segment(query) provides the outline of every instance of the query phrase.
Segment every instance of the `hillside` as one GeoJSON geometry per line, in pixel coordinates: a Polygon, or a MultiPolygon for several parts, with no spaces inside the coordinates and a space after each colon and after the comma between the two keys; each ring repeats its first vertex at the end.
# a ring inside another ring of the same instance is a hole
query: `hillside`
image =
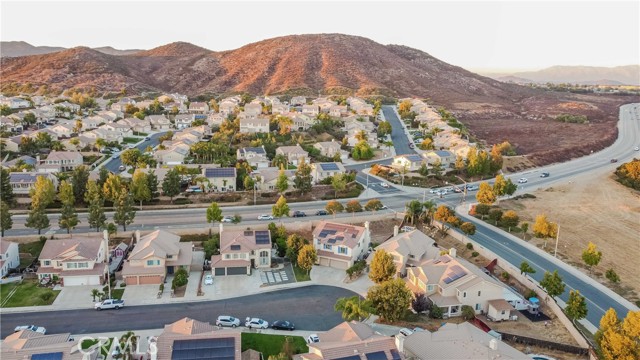
{"type": "Polygon", "coordinates": [[[157,48],[128,55],[116,56],[83,47],[42,55],[1,59],[0,74],[4,86],[29,83],[36,87],[47,84],[50,89],[89,88],[116,91],[127,88],[133,92],[144,90],[185,93],[192,96],[208,92],[219,94],[246,92],[257,94],[299,93],[312,96],[322,93],[370,95],[374,94],[426,98],[435,104],[452,110],[470,129],[474,136],[490,144],[507,140],[516,146],[519,153],[532,155],[532,161],[545,162],[558,160],[601,148],[612,142],[616,134],[617,107],[623,103],[639,101],[637,97],[595,96],[547,92],[491,79],[441,61],[422,51],[399,45],[383,45],[362,37],[334,34],[288,36],[264,40],[231,51],[215,52],[184,42],[171,43],[157,48]],[[588,115],[589,125],[558,123],[549,119],[563,113],[588,115]]]}
{"type": "Polygon", "coordinates": [[[518,83],[525,83],[529,82],[538,83],[566,83],[586,85],[631,85],[640,86],[640,65],[627,65],[629,66],[607,67],[573,66],[555,66],[537,71],[518,72],[510,74],[500,73],[489,73],[483,74],[489,77],[502,81],[512,81],[518,83]]]}
{"type": "MultiPolygon", "coordinates": [[[[15,57],[35,55],[46,54],[62,51],[67,49],[62,47],[40,46],[35,46],[23,41],[2,41],[0,44],[0,57],[15,57]]],[[[100,52],[111,55],[130,55],[142,51],[137,49],[127,50],[119,50],[109,46],[95,48],[93,49],[100,52]]]]}

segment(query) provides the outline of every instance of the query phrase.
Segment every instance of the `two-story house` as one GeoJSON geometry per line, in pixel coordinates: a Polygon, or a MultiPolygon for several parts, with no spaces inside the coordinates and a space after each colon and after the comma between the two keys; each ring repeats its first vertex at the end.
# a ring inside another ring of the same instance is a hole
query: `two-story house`
{"type": "Polygon", "coordinates": [[[73,125],[63,124],[57,124],[48,128],[48,130],[55,133],[58,138],[70,137],[74,132],[74,127],[73,125]]]}
{"type": "Polygon", "coordinates": [[[292,164],[296,166],[304,159],[308,159],[308,152],[303,149],[299,144],[294,146],[281,146],[277,148],[275,154],[278,155],[283,155],[287,159],[288,163],[292,164]]]}
{"type": "MultiPolygon", "coordinates": [[[[276,188],[277,181],[280,174],[280,169],[276,167],[266,167],[252,173],[252,177],[256,180],[257,189],[261,191],[274,191],[276,188]]],[[[294,184],[295,170],[284,170],[289,188],[293,188],[294,184]]]]}
{"type": "Polygon", "coordinates": [[[327,178],[332,177],[338,174],[342,174],[346,173],[345,167],[339,162],[330,162],[326,163],[311,163],[311,173],[313,181],[316,184],[327,178]]]}
{"type": "Polygon", "coordinates": [[[246,104],[244,107],[244,111],[245,115],[249,118],[253,118],[257,117],[262,114],[262,105],[259,103],[249,103],[251,104],[246,104]]]}
{"type": "Polygon", "coordinates": [[[334,105],[329,108],[329,115],[333,117],[340,117],[345,116],[348,114],[348,110],[347,106],[341,105],[334,105]]]}
{"type": "Polygon", "coordinates": [[[80,152],[70,151],[54,151],[56,150],[50,152],[46,159],[41,162],[38,167],[38,171],[51,172],[59,172],[72,171],[77,167],[83,165],[83,158],[80,152]]]}
{"type": "Polygon", "coordinates": [[[263,146],[261,147],[249,147],[241,148],[237,149],[237,160],[244,160],[252,166],[257,168],[257,169],[269,167],[269,160],[266,151],[263,146]]]}
{"type": "Polygon", "coordinates": [[[14,194],[19,195],[27,195],[31,192],[29,191],[34,188],[37,177],[43,176],[47,178],[53,182],[55,188],[57,189],[58,181],[57,177],[53,173],[30,172],[11,172],[9,178],[11,187],[14,194]]]}
{"type": "Polygon", "coordinates": [[[406,280],[408,285],[414,292],[423,293],[437,306],[441,308],[445,316],[460,316],[463,305],[471,306],[478,313],[488,313],[490,300],[505,299],[505,286],[465,260],[455,256],[455,249],[451,249],[449,253],[423,263],[419,266],[406,268],[407,275],[406,280]]]}
{"type": "Polygon", "coordinates": [[[244,118],[240,119],[239,130],[240,133],[246,133],[250,134],[255,133],[269,133],[269,117],[259,116],[254,118],[244,118]]]}
{"type": "Polygon", "coordinates": [[[0,239],[0,278],[6,277],[10,270],[16,268],[20,266],[20,259],[19,255],[18,244],[13,242],[5,241],[7,240],[0,239]]]}
{"type": "Polygon", "coordinates": [[[333,140],[331,141],[327,141],[314,143],[313,147],[319,150],[321,155],[330,158],[334,158],[337,154],[341,160],[346,160],[348,157],[348,152],[341,150],[341,143],[333,140]]]}
{"type": "MultiPolygon", "coordinates": [[[[40,266],[37,271],[38,278],[42,282],[53,281],[59,279],[63,286],[101,285],[106,278],[106,273],[108,268],[105,263],[105,258],[107,250],[107,240],[99,236],[87,237],[75,235],[73,238],[56,240],[52,239],[46,241],[39,257],[40,266]]],[[[106,238],[106,230],[102,234],[106,238]]]]}
{"type": "Polygon", "coordinates": [[[353,265],[355,261],[362,257],[367,250],[370,244],[369,222],[365,222],[365,227],[345,224],[321,221],[313,231],[313,243],[317,253],[317,263],[323,266],[328,266],[345,270],[353,265]]]}
{"type": "Polygon", "coordinates": [[[150,122],[148,118],[146,119],[130,118],[126,118],[121,120],[117,123],[122,123],[127,125],[135,132],[149,133],[152,130],[150,122]]]}
{"type": "Polygon", "coordinates": [[[235,111],[238,107],[238,103],[234,101],[229,99],[224,99],[226,100],[222,100],[219,104],[219,113],[223,115],[225,117],[235,112],[235,111]]]}
{"type": "Polygon", "coordinates": [[[192,260],[192,244],[187,242],[180,242],[180,236],[174,234],[163,230],[156,230],[146,235],[141,237],[139,231],[135,232],[136,242],[132,250],[123,266],[122,275],[124,280],[127,285],[160,284],[164,282],[167,274],[172,274],[180,268],[184,268],[189,271],[192,260]]]}
{"type": "Polygon", "coordinates": [[[232,167],[227,167],[223,168],[202,168],[202,174],[209,182],[209,187],[214,191],[222,192],[229,191],[233,191],[236,187],[236,177],[237,175],[236,168],[232,167]]]}
{"type": "Polygon", "coordinates": [[[179,130],[185,129],[191,127],[192,124],[195,120],[195,114],[177,114],[174,119],[176,128],[179,130]]]}
{"type": "MultiPolygon", "coordinates": [[[[149,360],[192,359],[194,356],[201,359],[248,360],[256,360],[249,355],[254,351],[250,349],[242,353],[241,340],[241,331],[225,329],[203,322],[188,318],[184,318],[173,323],[166,325],[154,344],[155,351],[148,350],[148,357],[143,357],[149,360]]],[[[256,359],[261,360],[260,356],[256,359]]]]}
{"type": "Polygon", "coordinates": [[[205,114],[209,112],[209,105],[205,102],[193,102],[189,104],[188,112],[194,114],[205,114]]]}
{"type": "Polygon", "coordinates": [[[302,96],[295,96],[291,98],[290,103],[291,106],[301,106],[306,104],[306,97],[302,96]]]}
{"type": "Polygon", "coordinates": [[[150,115],[146,117],[145,116],[145,120],[148,120],[152,128],[152,129],[159,130],[169,130],[171,127],[171,123],[169,119],[164,115],[150,115]]]}
{"type": "Polygon", "coordinates": [[[317,117],[315,116],[319,115],[319,106],[315,105],[304,105],[302,106],[302,110],[301,112],[306,115],[312,116],[313,117],[317,117]]]}
{"type": "MultiPolygon", "coordinates": [[[[376,247],[375,251],[384,250],[393,257],[396,267],[397,275],[405,277],[407,267],[414,267],[424,263],[429,260],[434,259],[440,255],[440,250],[434,240],[419,230],[415,230],[407,232],[397,233],[397,226],[394,231],[395,235],[383,243],[376,247]]],[[[373,255],[367,258],[368,265],[373,260],[373,255]]]]}
{"type": "Polygon", "coordinates": [[[437,163],[440,163],[444,169],[451,167],[455,164],[456,155],[449,151],[445,150],[437,150],[435,151],[430,151],[423,154],[423,155],[426,160],[428,165],[432,166],[437,163]]]}
{"type": "Polygon", "coordinates": [[[99,127],[106,130],[107,131],[116,133],[124,138],[125,137],[131,137],[133,134],[131,127],[124,123],[118,122],[112,122],[99,127]]]}
{"type": "Polygon", "coordinates": [[[425,162],[424,158],[417,154],[407,154],[403,155],[399,155],[394,157],[393,161],[391,166],[399,171],[403,171],[412,172],[418,171],[425,162]]]}
{"type": "Polygon", "coordinates": [[[251,275],[251,268],[258,268],[269,269],[271,266],[271,250],[272,246],[270,232],[267,230],[226,230],[221,222],[220,224],[220,255],[213,255],[211,259],[211,267],[214,276],[237,275],[251,275]]]}
{"type": "Polygon", "coordinates": [[[307,131],[310,127],[314,125],[315,120],[305,114],[297,113],[289,113],[284,116],[289,117],[292,121],[291,130],[296,131],[307,131]]]}
{"type": "Polygon", "coordinates": [[[273,104],[272,107],[272,114],[285,114],[289,112],[290,111],[290,107],[288,105],[284,104],[273,104]]]}

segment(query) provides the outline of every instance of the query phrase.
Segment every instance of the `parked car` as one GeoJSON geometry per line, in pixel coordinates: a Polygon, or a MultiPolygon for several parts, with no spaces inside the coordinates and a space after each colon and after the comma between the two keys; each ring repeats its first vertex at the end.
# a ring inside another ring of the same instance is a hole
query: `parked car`
{"type": "Polygon", "coordinates": [[[245,321],[245,326],[249,328],[267,329],[269,326],[268,322],[262,319],[258,318],[251,318],[250,320],[248,317],[246,323],[245,321]]]}
{"type": "Polygon", "coordinates": [[[126,169],[127,168],[123,165],[120,165],[118,169],[120,171],[125,171],[126,169]]]}
{"type": "Polygon", "coordinates": [[[125,306],[125,304],[124,300],[112,299],[107,299],[100,302],[98,302],[94,304],[94,309],[100,311],[104,309],[114,309],[118,310],[125,306]]]}
{"type": "Polygon", "coordinates": [[[281,321],[279,320],[274,322],[273,323],[271,327],[274,329],[279,330],[287,330],[291,331],[295,330],[295,324],[288,321],[281,321]]]}
{"type": "Polygon", "coordinates": [[[306,217],[306,213],[302,211],[294,211],[292,215],[292,217],[306,217]]]}
{"type": "Polygon", "coordinates": [[[476,191],[480,188],[476,185],[467,185],[467,191],[476,191]]]}
{"type": "Polygon", "coordinates": [[[219,326],[225,326],[234,328],[240,325],[240,320],[234,317],[230,316],[219,316],[216,321],[216,325],[219,326]]]}
{"type": "Polygon", "coordinates": [[[640,151],[640,147],[636,146],[634,149],[634,151],[640,151]]]}
{"type": "Polygon", "coordinates": [[[403,328],[399,330],[399,335],[408,336],[412,334],[413,334],[413,330],[407,328],[403,328]]]}
{"type": "Polygon", "coordinates": [[[385,205],[382,205],[380,208],[380,210],[385,210],[389,208],[385,205]]]}
{"type": "Polygon", "coordinates": [[[325,210],[318,210],[315,215],[319,216],[323,216],[328,215],[328,212],[325,210]]]}
{"type": "Polygon", "coordinates": [[[201,193],[203,192],[201,187],[196,185],[197,186],[191,186],[188,188],[187,188],[185,192],[192,193],[201,193]]]}
{"type": "Polygon", "coordinates": [[[307,343],[311,344],[312,343],[316,343],[320,342],[319,338],[317,334],[311,334],[306,338],[307,343]]]}
{"type": "Polygon", "coordinates": [[[213,276],[211,274],[207,274],[204,278],[204,284],[207,285],[213,285],[213,276]]]}
{"type": "Polygon", "coordinates": [[[415,148],[415,144],[413,143],[409,143],[409,147],[412,149],[415,148]]]}
{"type": "Polygon", "coordinates": [[[151,138],[147,136],[147,137],[144,138],[145,141],[150,141],[151,139],[151,138]]]}
{"type": "Polygon", "coordinates": [[[618,159],[614,158],[609,161],[612,163],[617,163],[618,161],[618,159]]]}
{"type": "Polygon", "coordinates": [[[380,184],[383,188],[389,188],[389,185],[387,183],[383,182],[380,184]]]}
{"type": "Polygon", "coordinates": [[[550,175],[550,173],[548,172],[545,172],[541,173],[540,177],[543,178],[549,177],[550,175]]]}
{"type": "Polygon", "coordinates": [[[112,154],[112,159],[117,159],[120,155],[119,153],[116,153],[112,154]]]}
{"type": "Polygon", "coordinates": [[[220,221],[224,223],[229,223],[233,222],[233,218],[234,217],[226,215],[228,216],[224,216],[222,220],[220,221]]]}
{"type": "Polygon", "coordinates": [[[28,330],[39,333],[44,334],[46,334],[46,329],[43,327],[41,327],[33,325],[25,325],[21,326],[17,326],[14,330],[14,332],[16,332],[24,330],[28,330]]]}
{"type": "Polygon", "coordinates": [[[260,215],[259,215],[257,219],[260,220],[272,220],[274,219],[272,215],[262,214],[260,215]]]}
{"type": "Polygon", "coordinates": [[[518,183],[527,183],[528,179],[526,178],[520,178],[518,181],[518,183]]]}

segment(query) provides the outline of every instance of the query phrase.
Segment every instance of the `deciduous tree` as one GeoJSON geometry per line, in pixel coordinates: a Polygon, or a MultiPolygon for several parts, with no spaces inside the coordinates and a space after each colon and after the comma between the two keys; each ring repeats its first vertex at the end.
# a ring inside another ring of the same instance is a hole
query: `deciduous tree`
{"type": "Polygon", "coordinates": [[[311,166],[303,160],[300,163],[295,173],[294,184],[295,188],[299,190],[303,194],[310,192],[312,189],[312,185],[311,166]]]}
{"type": "Polygon", "coordinates": [[[375,253],[370,265],[369,278],[374,282],[378,284],[393,279],[396,274],[396,266],[394,262],[393,256],[388,253],[383,249],[375,250],[375,253]]]}
{"type": "Polygon", "coordinates": [[[480,204],[491,205],[496,201],[496,196],[494,192],[492,187],[486,182],[480,183],[478,192],[476,194],[476,199],[480,204]]]}
{"type": "Polygon", "coordinates": [[[79,222],[77,213],[74,207],[75,201],[72,184],[64,180],[60,184],[59,189],[59,193],[58,197],[60,202],[62,203],[62,208],[58,222],[61,229],[66,229],[68,235],[71,231],[71,230],[75,228],[79,222]]]}
{"type": "Polygon", "coordinates": [[[442,223],[441,230],[443,234],[446,233],[449,228],[448,223],[455,227],[455,223],[461,221],[455,216],[455,212],[450,208],[445,205],[440,205],[437,209],[434,215],[434,219],[442,223]]]}
{"type": "Polygon", "coordinates": [[[366,203],[364,208],[365,208],[366,211],[376,211],[381,210],[382,206],[383,206],[380,200],[378,199],[371,199],[366,203]]]}
{"type": "Polygon", "coordinates": [[[502,226],[510,228],[515,227],[518,225],[519,221],[519,217],[517,213],[513,210],[507,210],[502,216],[500,220],[502,225],[502,226]]]}
{"type": "Polygon", "coordinates": [[[354,199],[349,201],[348,201],[345,208],[346,211],[353,214],[356,212],[362,212],[363,209],[362,206],[358,200],[354,199]]]}
{"type": "Polygon", "coordinates": [[[618,283],[620,280],[620,278],[613,268],[609,268],[606,272],[605,274],[606,278],[612,282],[613,283],[618,283]]]}
{"type": "Polygon", "coordinates": [[[337,193],[346,189],[347,181],[344,175],[345,174],[336,174],[332,177],[331,184],[334,190],[334,198],[337,198],[337,193]]]}
{"type": "Polygon", "coordinates": [[[593,266],[597,266],[602,258],[602,252],[598,250],[595,244],[589,241],[587,248],[582,252],[582,258],[586,265],[588,265],[590,270],[591,270],[593,266]]]}
{"type": "Polygon", "coordinates": [[[43,210],[54,201],[55,197],[55,188],[53,182],[49,179],[44,176],[37,176],[34,186],[30,191],[31,203],[31,209],[38,208],[43,210]]]}
{"type": "Polygon", "coordinates": [[[493,189],[494,194],[499,197],[505,195],[505,191],[507,183],[507,182],[503,175],[499,173],[495,178],[493,189]]]}
{"type": "Polygon", "coordinates": [[[564,310],[567,316],[573,321],[579,320],[585,318],[587,315],[587,306],[586,301],[584,296],[581,296],[578,290],[570,290],[569,297],[564,310]]]}
{"type": "Polygon", "coordinates": [[[470,235],[474,235],[476,231],[476,227],[473,223],[469,222],[465,222],[461,224],[460,229],[461,230],[468,236],[470,235]]]}
{"type": "Polygon", "coordinates": [[[134,172],[131,184],[131,192],[134,199],[140,203],[140,210],[142,210],[142,205],[143,201],[147,201],[151,200],[151,192],[148,186],[147,174],[138,169],[134,172]]]}
{"type": "Polygon", "coordinates": [[[126,231],[126,226],[134,222],[136,211],[133,205],[133,201],[126,188],[122,188],[119,194],[118,194],[114,203],[114,213],[113,217],[115,224],[123,226],[123,231],[126,231]]]}
{"type": "Polygon", "coordinates": [[[302,237],[296,234],[292,234],[287,237],[286,242],[286,255],[292,263],[296,264],[300,250],[304,245],[308,244],[308,241],[302,237]]]}
{"type": "Polygon", "coordinates": [[[284,216],[289,216],[290,209],[287,203],[286,199],[282,194],[279,199],[277,201],[272,207],[272,215],[281,219],[284,216]]]}
{"type": "Polygon", "coordinates": [[[171,200],[171,203],[173,203],[173,198],[180,193],[181,188],[180,177],[178,171],[174,168],[167,172],[162,184],[162,187],[164,195],[169,196],[171,200]]]}
{"type": "Polygon", "coordinates": [[[561,295],[565,290],[565,285],[561,277],[555,269],[553,273],[546,271],[543,277],[542,281],[540,281],[540,285],[552,298],[561,295]]]}
{"type": "Polygon", "coordinates": [[[332,201],[327,202],[325,209],[335,217],[336,214],[342,212],[344,209],[343,205],[339,202],[335,200],[330,200],[332,201]]]}
{"type": "Polygon", "coordinates": [[[520,266],[521,275],[522,274],[526,275],[525,276],[529,274],[533,274],[537,271],[528,263],[529,262],[523,261],[520,266]]]}
{"type": "Polygon", "coordinates": [[[545,214],[541,214],[536,216],[536,220],[533,226],[533,232],[536,237],[541,238],[554,238],[557,234],[557,224],[549,222],[545,214]]]}
{"type": "Polygon", "coordinates": [[[126,188],[120,176],[110,173],[108,177],[104,183],[103,188],[103,194],[105,199],[114,203],[123,188],[126,188]]]}
{"type": "Polygon", "coordinates": [[[88,203],[88,221],[90,228],[95,228],[98,233],[101,228],[105,226],[106,218],[104,211],[104,200],[101,194],[100,188],[96,182],[91,179],[87,184],[87,191],[84,196],[84,200],[87,205],[88,203]]]}
{"type": "Polygon", "coordinates": [[[4,237],[5,230],[7,230],[11,229],[13,224],[12,219],[12,215],[10,211],[9,206],[6,202],[2,201],[0,201],[0,235],[4,237]]]}
{"type": "Polygon", "coordinates": [[[367,299],[371,302],[372,306],[383,320],[389,322],[393,322],[400,319],[411,303],[412,298],[412,294],[402,279],[393,279],[372,287],[369,290],[367,294],[367,299]]]}
{"type": "Polygon", "coordinates": [[[219,207],[218,203],[216,202],[212,202],[206,211],[206,215],[207,223],[211,223],[220,222],[222,219],[222,211],[219,207]]]}
{"type": "Polygon", "coordinates": [[[378,124],[377,133],[378,137],[384,137],[388,135],[392,134],[392,128],[391,124],[387,121],[382,121],[378,124]]]}
{"type": "Polygon", "coordinates": [[[302,269],[307,271],[307,275],[309,273],[312,267],[317,261],[317,255],[316,250],[313,245],[309,244],[303,246],[300,250],[298,255],[297,262],[298,266],[302,269]]]}
{"type": "Polygon", "coordinates": [[[276,181],[276,188],[279,192],[281,195],[288,189],[289,185],[288,180],[289,180],[285,172],[284,167],[281,166],[278,177],[276,181]]]}

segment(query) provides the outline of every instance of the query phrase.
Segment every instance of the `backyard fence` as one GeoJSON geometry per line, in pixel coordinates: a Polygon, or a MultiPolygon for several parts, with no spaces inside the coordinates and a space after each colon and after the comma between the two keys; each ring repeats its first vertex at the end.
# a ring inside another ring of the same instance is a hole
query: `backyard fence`
{"type": "Polygon", "coordinates": [[[527,345],[531,345],[554,350],[581,355],[589,355],[589,348],[585,348],[564,344],[518,335],[511,334],[503,332],[500,332],[503,341],[510,342],[518,343],[527,345]]]}

